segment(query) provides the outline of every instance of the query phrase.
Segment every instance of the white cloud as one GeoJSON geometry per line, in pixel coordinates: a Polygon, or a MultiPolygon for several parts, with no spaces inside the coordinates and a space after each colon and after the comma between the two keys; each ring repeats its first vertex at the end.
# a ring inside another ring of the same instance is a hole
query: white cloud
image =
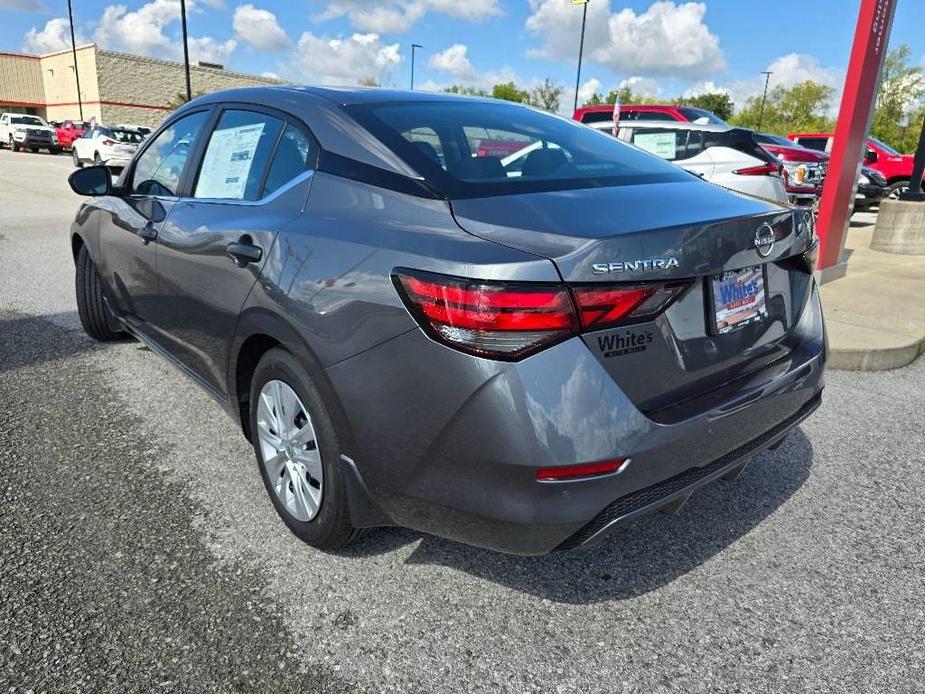
{"type": "Polygon", "coordinates": [[[592,98],[595,93],[599,93],[601,89],[601,81],[595,78],[591,78],[582,84],[578,90],[578,101],[579,105],[587,103],[592,98]]]}
{"type": "Polygon", "coordinates": [[[467,46],[463,44],[454,44],[445,50],[437,53],[431,56],[428,62],[430,67],[449,73],[454,76],[464,80],[474,79],[476,72],[467,57],[467,46]]]}
{"type": "Polygon", "coordinates": [[[347,16],[354,27],[362,31],[382,34],[387,33],[400,33],[408,30],[418,21],[431,11],[442,13],[466,21],[481,21],[492,16],[501,14],[499,0],[470,0],[463,2],[456,0],[384,0],[372,3],[367,0],[333,0],[323,12],[314,16],[315,21],[322,21],[347,16]]]}
{"type": "Polygon", "coordinates": [[[269,53],[282,51],[289,47],[291,43],[286,33],[279,24],[276,16],[272,12],[254,7],[251,3],[236,7],[233,17],[233,28],[238,37],[256,50],[269,53]]]}
{"type": "Polygon", "coordinates": [[[211,37],[190,37],[188,42],[190,58],[191,62],[202,61],[224,65],[235,50],[238,42],[233,39],[229,39],[223,42],[217,40],[211,37]]]}
{"type": "MultiPolygon", "coordinates": [[[[586,56],[590,59],[617,72],[630,72],[645,75],[668,75],[682,77],[700,77],[723,71],[726,65],[718,37],[712,33],[704,22],[706,4],[692,2],[677,4],[670,0],[657,0],[641,15],[628,8],[612,13],[609,0],[588,3],[588,16],[585,43],[586,56]]],[[[531,13],[526,22],[527,30],[542,41],[542,47],[528,51],[533,56],[552,60],[574,59],[576,51],[575,38],[579,33],[582,13],[578,8],[560,0],[530,0],[531,13]]]]}
{"type": "Polygon", "coordinates": [[[724,93],[729,94],[730,90],[726,87],[716,84],[713,80],[699,81],[684,91],[683,96],[687,98],[709,93],[724,93]]]}
{"type": "Polygon", "coordinates": [[[836,88],[840,86],[842,71],[834,68],[827,68],[822,66],[817,58],[809,54],[789,53],[774,60],[767,68],[772,74],[770,79],[773,86],[781,85],[786,87],[790,87],[802,82],[810,80],[836,88]]]}
{"type": "MultiPolygon", "coordinates": [[[[167,30],[180,24],[180,0],[152,0],[132,12],[124,5],[111,5],[106,7],[95,29],[94,39],[101,47],[149,56],[176,59],[182,58],[182,43],[177,36],[169,36],[167,30]]],[[[189,37],[191,60],[203,60],[224,63],[236,49],[238,43],[233,39],[222,41],[209,36],[189,37]]],[[[189,13],[195,11],[197,3],[193,0],[186,0],[189,13]]]]}
{"type": "Polygon", "coordinates": [[[46,12],[48,11],[45,5],[37,0],[0,0],[0,8],[20,11],[41,12],[46,12]]]}
{"type": "Polygon", "coordinates": [[[618,85],[620,89],[629,88],[633,93],[644,96],[658,96],[661,92],[661,88],[660,83],[656,80],[651,78],[639,76],[634,76],[623,80],[618,85]]]}
{"type": "Polygon", "coordinates": [[[373,78],[380,82],[384,82],[390,72],[402,62],[398,43],[386,45],[382,43],[379,36],[375,33],[361,34],[357,33],[345,39],[314,36],[311,32],[304,32],[298,41],[295,58],[295,66],[301,79],[329,84],[356,84],[358,80],[365,78],[373,78]]]}
{"type": "MultiPolygon", "coordinates": [[[[23,51],[40,54],[49,53],[71,47],[70,26],[68,18],[53,18],[47,22],[41,32],[33,27],[26,34],[24,38],[23,51]]],[[[77,36],[78,45],[83,42],[82,37],[77,36]]]]}

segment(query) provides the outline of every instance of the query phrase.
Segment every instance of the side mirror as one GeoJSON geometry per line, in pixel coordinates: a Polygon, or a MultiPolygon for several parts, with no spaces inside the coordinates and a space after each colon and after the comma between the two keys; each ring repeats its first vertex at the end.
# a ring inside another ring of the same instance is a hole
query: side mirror
{"type": "Polygon", "coordinates": [[[110,171],[104,166],[92,166],[87,168],[79,169],[69,176],[68,181],[72,189],[77,195],[90,196],[104,196],[112,194],[112,181],[110,171]]]}
{"type": "Polygon", "coordinates": [[[878,156],[877,152],[871,149],[867,149],[864,158],[866,162],[873,163],[878,160],[878,156]]]}

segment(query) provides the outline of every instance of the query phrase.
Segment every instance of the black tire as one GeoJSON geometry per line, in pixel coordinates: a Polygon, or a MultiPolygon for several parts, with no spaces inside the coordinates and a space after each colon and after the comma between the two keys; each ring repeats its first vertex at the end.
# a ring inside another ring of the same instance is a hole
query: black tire
{"type": "Polygon", "coordinates": [[[897,180],[890,184],[888,188],[888,197],[892,199],[897,199],[901,191],[908,189],[910,186],[910,180],[897,180]]]}
{"type": "Polygon", "coordinates": [[[86,247],[82,246],[78,253],[76,264],[76,296],[80,320],[85,332],[93,339],[104,342],[120,340],[125,338],[126,334],[116,326],[104,301],[100,277],[86,247]]]}
{"type": "Polygon", "coordinates": [[[250,388],[249,424],[258,465],[266,490],[277,513],[291,532],[304,542],[321,550],[332,551],[346,546],[362,535],[363,531],[353,527],[350,517],[344,477],[340,460],[342,438],[338,436],[329,409],[325,404],[321,394],[305,369],[291,354],[276,347],[266,353],[256,367],[250,388]],[[263,460],[258,435],[257,415],[259,394],[264,385],[271,380],[280,380],[292,388],[309,412],[321,456],[324,478],[322,499],[317,513],[311,521],[301,521],[289,513],[274,490],[263,460]]]}
{"type": "Polygon", "coordinates": [[[61,148],[57,147],[53,147],[48,150],[49,154],[53,155],[57,155],[61,153],[61,148]]]}
{"type": "Polygon", "coordinates": [[[13,152],[19,151],[12,135],[9,138],[9,142],[8,142],[10,150],[13,152]]]}
{"type": "Polygon", "coordinates": [[[93,162],[94,166],[102,166],[103,162],[98,152],[97,151],[94,155],[93,162]]]}
{"type": "Polygon", "coordinates": [[[83,168],[83,163],[77,154],[76,149],[72,148],[72,159],[73,163],[76,168],[83,168]]]}

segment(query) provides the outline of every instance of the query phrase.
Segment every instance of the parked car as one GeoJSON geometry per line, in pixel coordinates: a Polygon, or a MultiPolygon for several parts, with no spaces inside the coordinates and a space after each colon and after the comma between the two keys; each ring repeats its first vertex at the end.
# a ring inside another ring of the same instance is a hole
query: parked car
{"type": "Polygon", "coordinates": [[[6,144],[13,152],[27,150],[34,152],[44,149],[49,153],[56,154],[61,151],[54,130],[40,117],[28,114],[10,113],[2,113],[0,117],[0,143],[6,144]]]}
{"type": "Polygon", "coordinates": [[[81,168],[86,161],[98,166],[104,165],[110,168],[122,168],[129,163],[144,138],[138,131],[117,127],[109,127],[100,125],[86,131],[83,136],[73,141],[72,146],[72,156],[75,167],[81,168]]]}
{"type": "MultiPolygon", "coordinates": [[[[705,125],[690,123],[652,121],[632,121],[624,123],[621,119],[618,137],[677,165],[709,182],[737,191],[779,202],[788,202],[788,196],[783,183],[783,166],[778,159],[764,150],[756,141],[753,131],[724,125],[705,125]]],[[[612,129],[611,124],[598,123],[592,126],[609,133],[612,129]]]]}
{"type": "Polygon", "coordinates": [[[697,488],[720,477],[731,479],[759,452],[776,446],[820,404],[826,349],[820,301],[813,277],[816,247],[812,214],[711,185],[635,147],[570,121],[508,102],[419,92],[285,87],[238,89],[199,97],[181,107],[144,143],[116,185],[104,167],[88,167],[70,174],[72,189],[88,197],[71,228],[79,316],[87,334],[104,341],[133,334],[200,384],[239,422],[253,446],[267,492],[283,522],[301,539],[323,549],[342,547],[366,527],[395,524],[498,550],[531,555],[586,544],[647,511],[678,506],[697,488]],[[511,177],[498,156],[479,155],[471,133],[486,130],[499,140],[529,139],[539,144],[511,177]]]}
{"type": "MultiPolygon", "coordinates": [[[[900,153],[885,143],[873,137],[868,137],[864,158],[864,163],[869,167],[876,170],[886,179],[889,189],[889,197],[898,198],[900,194],[908,190],[913,171],[914,161],[914,156],[900,153]]],[[[791,140],[805,147],[830,153],[834,137],[833,133],[791,133],[786,136],[791,140]]]]}
{"type": "Polygon", "coordinates": [[[82,136],[90,126],[86,122],[67,120],[55,126],[55,132],[57,136],[59,145],[63,149],[70,149],[74,140],[82,136]]]}
{"type": "MultiPolygon", "coordinates": [[[[690,122],[702,124],[729,125],[710,111],[696,107],[680,104],[671,105],[645,104],[620,104],[620,121],[633,121],[637,120],[690,122]]],[[[605,122],[612,122],[614,108],[613,104],[581,106],[573,113],[573,119],[588,125],[605,122]]]]}
{"type": "Polygon", "coordinates": [[[829,156],[825,153],[803,147],[782,136],[765,133],[755,133],[755,139],[763,149],[779,159],[783,165],[784,184],[790,201],[795,204],[814,206],[818,200],[827,170],[829,156]]]}
{"type": "Polygon", "coordinates": [[[890,189],[884,176],[877,170],[864,166],[861,170],[855,195],[853,211],[866,211],[873,207],[878,207],[883,198],[890,196],[890,189]]]}

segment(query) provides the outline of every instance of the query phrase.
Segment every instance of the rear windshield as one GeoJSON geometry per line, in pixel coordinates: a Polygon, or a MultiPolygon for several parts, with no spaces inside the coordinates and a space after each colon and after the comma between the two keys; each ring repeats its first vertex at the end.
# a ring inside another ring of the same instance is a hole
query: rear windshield
{"type": "Polygon", "coordinates": [[[112,139],[118,142],[132,144],[142,143],[143,137],[138,131],[116,128],[100,128],[101,131],[112,139]]]}
{"type": "Polygon", "coordinates": [[[473,197],[580,188],[691,180],[686,173],[659,159],[576,122],[513,104],[462,101],[458,103],[430,102],[367,104],[346,107],[352,116],[423,176],[438,193],[447,198],[473,197]]]}
{"type": "Polygon", "coordinates": [[[702,109],[693,107],[681,106],[678,110],[691,122],[701,124],[727,125],[727,123],[712,112],[702,109]]]}

